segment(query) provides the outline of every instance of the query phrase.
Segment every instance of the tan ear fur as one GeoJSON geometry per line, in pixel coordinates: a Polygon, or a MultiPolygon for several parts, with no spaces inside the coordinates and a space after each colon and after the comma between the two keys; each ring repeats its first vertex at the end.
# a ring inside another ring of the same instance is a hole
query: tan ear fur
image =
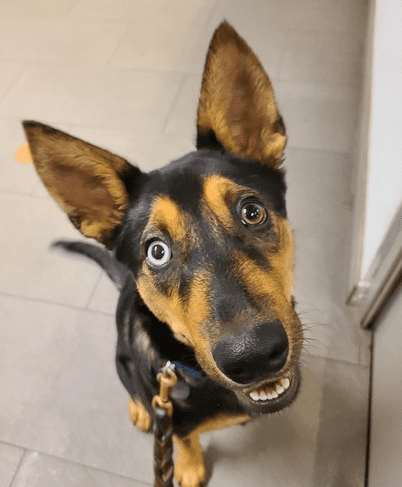
{"type": "Polygon", "coordinates": [[[272,167],[278,167],[281,163],[286,142],[285,129],[277,105],[271,83],[258,59],[246,43],[227,22],[223,22],[214,33],[208,52],[202,82],[197,118],[198,142],[213,132],[218,142],[228,151],[236,155],[253,159],[272,167]]]}
{"type": "Polygon", "coordinates": [[[128,197],[124,184],[120,176],[132,168],[127,161],[107,151],[45,125],[35,122],[27,121],[23,123],[35,167],[41,179],[52,196],[69,217],[78,230],[86,236],[97,240],[109,248],[112,246],[115,230],[121,223],[124,215],[128,197]]]}

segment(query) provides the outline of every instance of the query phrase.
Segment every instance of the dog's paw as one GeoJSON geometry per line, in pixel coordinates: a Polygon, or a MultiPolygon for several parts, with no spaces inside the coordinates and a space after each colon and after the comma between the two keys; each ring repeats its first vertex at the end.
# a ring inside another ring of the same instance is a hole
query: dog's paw
{"type": "Polygon", "coordinates": [[[184,439],[176,439],[175,443],[178,448],[177,457],[175,463],[175,470],[174,474],[175,478],[181,487],[201,487],[204,483],[206,479],[206,470],[202,448],[197,437],[191,438],[192,437],[184,439]]]}
{"type": "Polygon", "coordinates": [[[175,477],[177,481],[181,487],[201,487],[204,483],[206,479],[206,472],[205,465],[188,465],[183,468],[183,466],[175,468],[175,477]]]}
{"type": "Polygon", "coordinates": [[[135,426],[144,432],[149,432],[152,426],[152,420],[150,415],[146,409],[143,405],[141,401],[134,399],[130,397],[129,402],[129,415],[130,419],[135,426]]]}

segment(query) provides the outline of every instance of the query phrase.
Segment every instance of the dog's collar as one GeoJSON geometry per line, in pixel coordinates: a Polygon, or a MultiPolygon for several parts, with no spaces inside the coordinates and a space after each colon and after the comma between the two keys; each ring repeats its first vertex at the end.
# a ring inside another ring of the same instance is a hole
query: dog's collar
{"type": "Polygon", "coordinates": [[[186,372],[190,374],[194,377],[200,377],[201,373],[195,370],[183,365],[178,362],[172,361],[172,365],[173,363],[177,368],[181,368],[186,372]]]}

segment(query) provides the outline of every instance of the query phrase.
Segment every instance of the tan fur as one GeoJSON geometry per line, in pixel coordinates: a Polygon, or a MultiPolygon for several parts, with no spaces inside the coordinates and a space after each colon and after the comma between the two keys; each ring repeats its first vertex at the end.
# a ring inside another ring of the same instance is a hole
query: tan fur
{"type": "Polygon", "coordinates": [[[206,469],[204,460],[202,447],[199,441],[197,433],[194,433],[185,438],[174,437],[174,442],[177,449],[177,456],[175,462],[174,475],[178,483],[183,487],[198,487],[202,486],[206,479],[206,469]]]}
{"type": "Polygon", "coordinates": [[[176,203],[169,197],[164,196],[159,197],[153,202],[148,225],[144,233],[148,233],[150,228],[154,228],[158,229],[161,228],[166,229],[171,239],[178,243],[186,241],[188,237],[188,233],[186,230],[185,217],[176,203]]]}
{"type": "Polygon", "coordinates": [[[190,294],[190,298],[186,306],[180,298],[177,285],[172,287],[170,295],[166,296],[159,292],[154,282],[154,278],[145,263],[142,268],[143,273],[137,282],[139,292],[142,298],[149,308],[158,319],[168,324],[177,338],[181,341],[197,349],[200,342],[205,340],[201,329],[201,325],[208,317],[210,312],[209,301],[209,276],[204,272],[200,271],[195,273],[191,286],[190,294]]]}
{"type": "Polygon", "coordinates": [[[293,234],[288,220],[279,217],[272,213],[270,215],[275,234],[275,244],[271,246],[267,252],[267,256],[270,266],[268,271],[260,268],[259,266],[242,254],[238,253],[238,268],[241,276],[245,276],[254,284],[250,284],[250,292],[252,291],[254,295],[271,295],[275,293],[281,294],[287,303],[291,303],[293,291],[294,277],[294,247],[293,234]]]}
{"type": "Polygon", "coordinates": [[[60,206],[68,215],[74,224],[85,236],[94,238],[110,248],[114,229],[120,225],[124,216],[128,198],[124,185],[118,175],[130,168],[128,162],[121,158],[104,150],[59,131],[53,131],[45,132],[41,125],[25,126],[34,164],[39,175],[51,195],[60,206]]]}
{"type": "Polygon", "coordinates": [[[232,216],[228,207],[223,198],[224,194],[228,193],[231,182],[225,178],[215,175],[209,176],[205,179],[203,186],[204,199],[210,209],[216,218],[217,224],[222,226],[229,231],[233,230],[232,216]]]}
{"type": "Polygon", "coordinates": [[[275,225],[278,236],[278,246],[275,252],[270,252],[269,255],[270,268],[267,270],[260,267],[254,262],[247,258],[244,254],[237,252],[236,260],[238,273],[240,274],[249,292],[263,301],[268,299],[270,308],[274,314],[274,318],[278,318],[282,323],[287,333],[289,340],[289,361],[291,361],[294,354],[298,354],[301,346],[302,338],[302,333],[299,320],[294,310],[292,297],[294,278],[294,248],[293,235],[288,221],[279,217],[275,217],[275,225]]]}
{"type": "Polygon", "coordinates": [[[279,115],[274,93],[269,79],[257,58],[246,43],[226,21],[215,33],[210,44],[204,71],[198,111],[197,127],[199,134],[207,134],[212,130],[225,149],[234,154],[260,161],[273,167],[278,167],[281,163],[286,142],[286,137],[279,126],[279,115]]]}
{"type": "Polygon", "coordinates": [[[139,399],[134,399],[130,397],[129,402],[129,416],[132,423],[142,431],[146,432],[150,431],[152,425],[152,421],[151,417],[146,409],[142,403],[139,399]]]}
{"type": "Polygon", "coordinates": [[[217,416],[206,421],[185,438],[174,437],[174,441],[177,448],[177,456],[175,464],[175,477],[181,486],[190,487],[199,487],[206,481],[206,470],[203,455],[202,447],[199,441],[199,434],[222,429],[240,424],[243,424],[250,420],[250,415],[234,415],[230,416],[222,414],[218,414],[217,416]]]}

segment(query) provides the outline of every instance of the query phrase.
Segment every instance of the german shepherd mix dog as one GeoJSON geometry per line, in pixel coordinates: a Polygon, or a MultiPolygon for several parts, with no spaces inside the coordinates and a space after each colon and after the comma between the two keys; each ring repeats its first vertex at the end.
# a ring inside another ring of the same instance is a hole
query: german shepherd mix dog
{"type": "Polygon", "coordinates": [[[130,396],[130,417],[139,430],[150,431],[153,424],[152,398],[158,393],[157,375],[168,360],[177,364],[178,383],[172,391],[174,436],[177,452],[175,476],[182,487],[197,487],[205,482],[206,472],[198,434],[246,422],[256,416],[281,410],[296,398],[300,381],[298,364],[302,346],[302,327],[295,310],[292,289],[294,278],[294,244],[285,204],[285,186],[282,164],[286,142],[285,126],[279,113],[271,84],[258,59],[245,42],[228,23],[224,21],[214,33],[207,55],[198,108],[196,150],[158,170],[146,174],[120,157],[39,122],[25,121],[24,126],[36,170],[50,193],[82,234],[100,242],[106,249],[87,243],[58,243],[66,249],[87,255],[102,266],[121,291],[117,312],[117,371],[130,396]]]}

